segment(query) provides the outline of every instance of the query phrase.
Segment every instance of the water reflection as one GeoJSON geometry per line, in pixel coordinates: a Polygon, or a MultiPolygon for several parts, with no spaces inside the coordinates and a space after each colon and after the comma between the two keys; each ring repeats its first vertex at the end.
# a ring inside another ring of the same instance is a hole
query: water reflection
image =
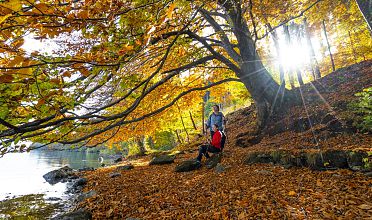
{"type": "Polygon", "coordinates": [[[85,167],[98,167],[100,166],[98,153],[77,152],[65,151],[53,151],[35,150],[28,153],[19,153],[7,154],[2,158],[0,158],[0,200],[6,199],[7,195],[11,197],[21,195],[45,193],[47,197],[62,197],[66,186],[62,183],[58,183],[53,186],[45,182],[42,176],[46,173],[50,171],[67,165],[74,169],[77,169],[85,167]]]}

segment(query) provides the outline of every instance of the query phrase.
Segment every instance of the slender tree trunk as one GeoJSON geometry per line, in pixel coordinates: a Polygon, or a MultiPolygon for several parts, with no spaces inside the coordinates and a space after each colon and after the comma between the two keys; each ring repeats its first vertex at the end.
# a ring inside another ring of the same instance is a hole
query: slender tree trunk
{"type": "MultiPolygon", "coordinates": [[[[290,36],[289,29],[288,25],[285,25],[283,26],[284,30],[285,38],[287,46],[288,47],[292,46],[291,45],[291,40],[290,36]]],[[[293,68],[290,67],[289,70],[289,75],[288,73],[291,89],[294,89],[295,88],[294,81],[294,73],[293,68]]]]}
{"type": "Polygon", "coordinates": [[[353,41],[351,35],[350,31],[348,31],[349,38],[350,42],[350,47],[351,45],[354,61],[354,63],[357,63],[357,58],[356,51],[355,50],[353,41]]]}
{"type": "Polygon", "coordinates": [[[356,0],[356,2],[364,18],[365,19],[370,32],[372,35],[372,0],[356,0]]]}
{"type": "Polygon", "coordinates": [[[333,57],[330,46],[328,38],[325,24],[325,20],[323,20],[322,23],[324,33],[328,49],[331,61],[332,66],[332,70],[335,71],[335,66],[333,57]]]}
{"type": "Polygon", "coordinates": [[[314,49],[311,41],[310,32],[308,29],[308,26],[306,18],[303,19],[304,31],[304,35],[307,42],[308,46],[310,49],[311,64],[313,69],[315,73],[314,75],[314,79],[318,79],[321,78],[321,75],[318,63],[316,59],[314,49]]]}
{"type": "Polygon", "coordinates": [[[278,61],[279,72],[280,76],[280,83],[281,87],[285,88],[285,75],[282,63],[280,61],[281,54],[280,53],[280,48],[277,33],[276,35],[276,31],[272,31],[271,34],[273,38],[275,48],[278,61]]]}
{"type": "Polygon", "coordinates": [[[179,143],[182,144],[183,144],[182,140],[181,139],[177,129],[176,128],[175,132],[179,143]]]}
{"type": "Polygon", "coordinates": [[[182,113],[177,103],[176,105],[177,107],[179,112],[181,121],[185,132],[187,137],[187,141],[189,144],[190,140],[189,135],[184,123],[183,116],[182,118],[182,113]]]}
{"type": "MultiPolygon", "coordinates": [[[[295,41],[297,45],[301,45],[301,34],[299,25],[298,25],[294,23],[292,23],[292,25],[295,35],[295,41]]],[[[298,81],[300,85],[300,86],[304,84],[301,71],[299,68],[299,66],[297,66],[295,67],[298,81]]]]}
{"type": "Polygon", "coordinates": [[[194,120],[192,115],[191,111],[189,111],[189,115],[193,125],[194,129],[197,130],[197,128],[194,120]]]}

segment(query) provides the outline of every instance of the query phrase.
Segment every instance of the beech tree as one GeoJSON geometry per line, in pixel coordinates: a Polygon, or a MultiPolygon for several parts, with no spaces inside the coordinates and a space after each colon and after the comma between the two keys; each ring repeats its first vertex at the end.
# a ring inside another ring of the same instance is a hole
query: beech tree
{"type": "Polygon", "coordinates": [[[264,128],[270,115],[279,113],[298,101],[292,91],[280,87],[265,67],[258,52],[257,42],[273,33],[276,29],[301,16],[322,1],[280,2],[281,7],[292,10],[280,16],[268,17],[261,21],[257,8],[270,6],[267,2],[227,0],[208,1],[164,0],[141,1],[108,0],[94,1],[89,0],[57,1],[13,0],[0,3],[0,50],[1,54],[0,69],[0,102],[0,137],[5,147],[9,143],[31,138],[38,141],[60,142],[65,144],[80,143],[100,143],[113,137],[120,132],[122,134],[137,126],[146,128],[146,124],[138,124],[143,121],[151,122],[153,116],[158,116],[166,112],[178,101],[194,101],[191,95],[223,83],[235,81],[243,83],[256,104],[258,117],[258,129],[264,128]],[[50,54],[35,51],[31,53],[23,48],[25,41],[30,37],[57,45],[50,54]],[[205,70],[212,81],[208,84],[204,83],[205,70]],[[262,27],[275,20],[268,30],[262,27]]]}

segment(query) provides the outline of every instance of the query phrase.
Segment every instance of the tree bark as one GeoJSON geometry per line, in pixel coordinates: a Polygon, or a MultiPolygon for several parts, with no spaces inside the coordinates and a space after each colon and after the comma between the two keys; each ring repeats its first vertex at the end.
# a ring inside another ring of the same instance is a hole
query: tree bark
{"type": "Polygon", "coordinates": [[[183,116],[182,118],[182,113],[178,105],[178,104],[175,105],[177,106],[180,116],[180,117],[182,124],[183,127],[187,137],[187,141],[189,144],[190,140],[189,135],[184,123],[183,116]]]}
{"type": "Polygon", "coordinates": [[[327,46],[329,53],[332,66],[332,70],[335,71],[335,66],[333,57],[330,46],[328,38],[325,24],[325,20],[323,20],[322,23],[324,33],[327,45],[327,46]]]}
{"type": "Polygon", "coordinates": [[[197,130],[197,128],[194,120],[192,115],[191,111],[189,111],[189,115],[193,125],[194,129],[197,130]]]}
{"type": "Polygon", "coordinates": [[[310,47],[310,52],[311,62],[312,68],[315,74],[313,74],[314,78],[314,80],[321,78],[321,75],[318,63],[316,59],[314,49],[311,41],[310,32],[308,29],[308,26],[306,18],[303,19],[304,31],[304,35],[307,42],[309,49],[310,47]]]}
{"type": "MultiPolygon", "coordinates": [[[[287,25],[285,25],[283,26],[285,38],[287,46],[287,47],[291,47],[291,40],[289,30],[289,26],[287,25]]],[[[289,75],[288,73],[289,78],[289,82],[290,82],[291,89],[294,89],[295,88],[294,81],[294,72],[292,67],[290,67],[289,70],[289,75]]]]}
{"type": "Polygon", "coordinates": [[[368,27],[371,34],[372,36],[372,0],[356,0],[357,5],[363,16],[366,21],[368,27]]]}
{"type": "Polygon", "coordinates": [[[145,155],[146,150],[144,144],[144,136],[139,136],[141,137],[137,137],[136,140],[137,145],[139,153],[137,154],[141,156],[145,155]]]}

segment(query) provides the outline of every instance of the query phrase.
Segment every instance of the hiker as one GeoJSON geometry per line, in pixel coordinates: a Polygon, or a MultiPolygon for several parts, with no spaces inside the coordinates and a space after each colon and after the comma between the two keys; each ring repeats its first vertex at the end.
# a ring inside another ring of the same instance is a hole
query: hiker
{"type": "Polygon", "coordinates": [[[204,154],[206,158],[209,158],[209,156],[208,152],[215,153],[221,152],[222,150],[221,139],[222,141],[223,134],[220,130],[219,132],[219,128],[218,124],[214,124],[212,127],[214,135],[213,135],[212,139],[208,144],[204,144],[199,147],[199,154],[197,158],[197,161],[201,162],[201,161],[203,154],[204,154]]]}
{"type": "Polygon", "coordinates": [[[213,138],[214,132],[212,126],[212,125],[217,124],[220,131],[223,131],[225,126],[226,126],[226,119],[222,112],[219,111],[219,106],[217,105],[213,105],[213,110],[212,114],[209,117],[206,125],[207,129],[210,128],[210,134],[211,138],[213,138]]]}

